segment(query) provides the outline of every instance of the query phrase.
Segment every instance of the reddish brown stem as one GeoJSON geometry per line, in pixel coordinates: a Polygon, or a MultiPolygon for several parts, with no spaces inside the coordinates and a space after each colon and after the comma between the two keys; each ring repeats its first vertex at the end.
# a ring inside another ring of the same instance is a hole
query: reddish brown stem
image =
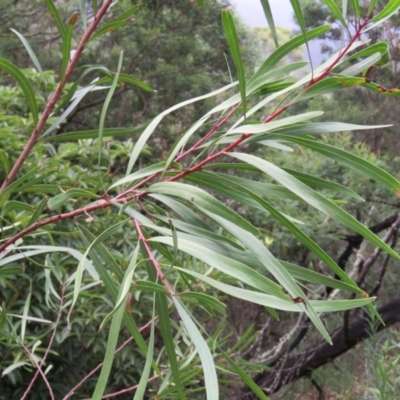
{"type": "Polygon", "coordinates": [[[311,86],[320,81],[324,78],[329,75],[331,71],[343,57],[347,52],[353,43],[361,36],[362,30],[368,23],[369,21],[367,17],[363,22],[359,22],[358,27],[355,33],[346,47],[341,51],[340,52],[336,58],[327,69],[322,72],[318,77],[311,79],[309,83],[306,85],[304,90],[308,89],[311,86]]]}
{"type": "Polygon", "coordinates": [[[146,250],[148,256],[156,271],[157,275],[162,281],[168,293],[172,296],[176,295],[175,294],[166,278],[161,269],[160,265],[153,255],[147,240],[144,236],[142,231],[141,228],[141,224],[136,220],[134,221],[136,229],[138,233],[139,239],[143,244],[146,250]]]}
{"type": "Polygon", "coordinates": [[[47,347],[44,355],[41,361],[37,366],[37,370],[28,387],[25,392],[21,398],[21,400],[23,400],[26,398],[32,387],[40,372],[41,373],[41,369],[44,364],[54,341],[54,340],[62,313],[63,306],[65,297],[66,284],[64,283],[63,282],[60,301],[59,310],[57,314],[57,318],[54,327],[49,343],[47,347]]]}
{"type": "Polygon", "coordinates": [[[46,106],[26,145],[1,186],[0,190],[4,190],[12,183],[38,139],[38,138],[57,102],[60,98],[63,90],[70,76],[82,53],[85,46],[104,15],[112,3],[112,0],[105,0],[88,28],[83,35],[67,67],[64,77],[61,79],[46,106]]]}

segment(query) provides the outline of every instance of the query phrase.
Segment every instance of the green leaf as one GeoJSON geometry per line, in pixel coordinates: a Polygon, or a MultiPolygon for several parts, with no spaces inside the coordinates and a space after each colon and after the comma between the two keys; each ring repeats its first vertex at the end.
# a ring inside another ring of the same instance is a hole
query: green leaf
{"type": "Polygon", "coordinates": [[[379,61],[381,60],[382,56],[380,53],[376,53],[359,62],[349,67],[342,71],[341,70],[341,74],[350,76],[354,76],[366,71],[372,66],[375,65],[379,65],[379,61]]]}
{"type": "Polygon", "coordinates": [[[234,157],[253,165],[283,185],[296,194],[313,207],[319,210],[334,219],[342,223],[346,226],[358,233],[397,259],[400,259],[400,257],[392,248],[382,241],[379,237],[372,233],[369,229],[359,222],[352,216],[325,197],[311,189],[295,178],[281,169],[267,161],[251,155],[239,153],[229,153],[234,157]]]}
{"type": "Polygon", "coordinates": [[[65,74],[69,63],[71,58],[72,58],[71,51],[71,47],[72,37],[75,25],[76,22],[79,17],[79,13],[75,13],[69,20],[67,26],[65,30],[65,34],[63,42],[62,50],[62,54],[61,73],[60,72],[61,79],[64,79],[65,74]]]}
{"type": "MultiPolygon", "coordinates": [[[[226,310],[226,305],[218,300],[217,298],[203,293],[193,292],[184,292],[179,294],[179,297],[183,299],[187,298],[190,299],[194,299],[207,308],[210,308],[211,310],[215,310],[224,315],[226,310]]],[[[0,273],[1,275],[1,271],[0,269],[0,273]]]]}
{"type": "Polygon", "coordinates": [[[122,225],[126,223],[126,220],[113,225],[104,231],[90,244],[85,252],[82,257],[78,265],[74,279],[75,280],[73,296],[69,313],[68,315],[71,314],[76,302],[79,295],[82,279],[84,268],[84,264],[89,253],[94,246],[100,243],[105,240],[117,231],[122,225]]]}
{"type": "MultiPolygon", "coordinates": [[[[90,256],[103,284],[112,300],[116,301],[118,294],[118,290],[115,281],[115,276],[121,279],[123,276],[123,272],[113,257],[107,249],[102,243],[98,243],[90,250],[90,256]],[[110,272],[116,275],[112,277],[111,277],[110,272]]],[[[146,357],[148,350],[147,346],[132,316],[125,312],[124,317],[124,322],[139,348],[142,354],[146,357]]],[[[87,245],[97,239],[96,237],[83,226],[80,226],[81,231],[87,245]]],[[[154,363],[153,367],[157,373],[160,373],[158,368],[154,363]]]]}
{"type": "Polygon", "coordinates": [[[80,189],[70,189],[65,192],[58,195],[49,200],[47,204],[49,209],[52,210],[56,210],[63,206],[66,202],[72,198],[77,198],[77,197],[81,198],[88,199],[98,198],[98,196],[94,193],[88,190],[80,189]]]}
{"type": "Polygon", "coordinates": [[[107,385],[109,376],[112,366],[114,358],[114,354],[118,340],[123,317],[124,316],[125,308],[123,302],[115,312],[112,321],[107,342],[107,344],[102,367],[101,372],[96,384],[91,400],[101,400],[107,385]]]}
{"type": "Polygon", "coordinates": [[[366,83],[366,79],[361,77],[350,77],[339,75],[341,76],[329,77],[318,82],[299,94],[294,100],[294,102],[302,101],[308,99],[334,92],[344,88],[362,85],[366,83]]]}
{"type": "Polygon", "coordinates": [[[66,30],[61,18],[61,17],[57,8],[54,4],[52,0],[45,0],[46,7],[47,7],[50,12],[51,16],[55,21],[60,34],[63,41],[64,41],[66,34],[66,30]]]}
{"type": "Polygon", "coordinates": [[[350,0],[352,6],[354,10],[354,12],[357,18],[360,19],[361,15],[360,7],[359,2],[359,0],[350,0]]]}
{"type": "Polygon", "coordinates": [[[288,168],[283,168],[283,170],[289,173],[294,176],[302,182],[311,187],[329,190],[329,191],[337,193],[344,195],[349,196],[360,201],[364,201],[364,199],[351,189],[338,183],[319,178],[314,175],[305,174],[288,168]]]}
{"type": "Polygon", "coordinates": [[[104,145],[103,142],[103,134],[104,126],[108,108],[114,94],[117,85],[120,72],[122,67],[123,55],[123,50],[120,53],[117,71],[115,75],[111,86],[108,92],[105,100],[103,105],[99,123],[98,142],[98,168],[100,171],[102,150],[104,145]]]}
{"type": "Polygon", "coordinates": [[[133,21],[134,20],[130,17],[139,10],[140,6],[138,5],[134,5],[134,6],[130,8],[126,11],[109,22],[99,27],[97,31],[91,36],[90,41],[100,37],[109,32],[111,32],[129,22],[133,21]]]}
{"type": "Polygon", "coordinates": [[[20,335],[22,344],[24,341],[26,329],[26,326],[28,318],[28,314],[31,303],[32,291],[32,281],[30,281],[30,288],[27,296],[24,302],[23,312],[21,326],[21,331],[20,335]]]}
{"type": "Polygon", "coordinates": [[[134,286],[135,290],[148,292],[153,293],[161,293],[166,294],[167,292],[164,286],[161,285],[150,281],[137,281],[134,286]]]}
{"type": "Polygon", "coordinates": [[[146,167],[135,172],[119,180],[111,185],[108,190],[118,186],[125,185],[126,183],[130,183],[136,180],[146,177],[155,173],[161,172],[165,169],[166,163],[167,162],[162,162],[146,167]]]}
{"type": "MultiPolygon", "coordinates": [[[[286,139],[286,136],[279,136],[282,135],[300,136],[311,135],[326,133],[335,133],[345,131],[343,132],[358,130],[362,130],[377,129],[389,127],[392,125],[360,125],[336,122],[322,122],[318,123],[312,123],[302,124],[280,128],[265,137],[275,138],[274,137],[282,138],[286,139]]],[[[254,138],[249,138],[248,142],[250,142],[257,139],[257,137],[252,137],[254,138]]],[[[259,137],[263,139],[264,135],[259,137]]]]}
{"type": "MultiPolygon", "coordinates": [[[[5,277],[9,277],[23,273],[24,271],[23,267],[12,267],[12,266],[10,267],[0,268],[0,277],[4,278],[5,277]]],[[[1,325],[0,328],[1,330],[1,325]]]]}
{"type": "MultiPolygon", "coordinates": [[[[247,284],[259,290],[283,299],[290,301],[290,297],[284,293],[282,287],[246,265],[231,258],[222,255],[195,242],[196,238],[195,236],[192,241],[178,237],[178,249],[195,257],[210,266],[226,274],[235,278],[239,281],[247,284]]],[[[157,237],[150,240],[173,246],[172,238],[166,237],[157,237]]]]}
{"type": "MultiPolygon", "coordinates": [[[[302,243],[314,254],[328,267],[345,282],[349,285],[353,287],[353,289],[358,289],[358,293],[362,293],[362,290],[357,288],[357,286],[347,275],[325,251],[315,242],[310,238],[294,224],[274,207],[262,199],[254,193],[247,191],[249,195],[253,197],[257,201],[278,221],[284,226],[302,243]]],[[[244,187],[240,189],[245,190],[244,187]]]]}
{"type": "Polygon", "coordinates": [[[378,0],[370,0],[367,15],[369,18],[370,16],[373,11],[376,5],[377,1],[378,0]]]}
{"type": "MultiPolygon", "coordinates": [[[[314,271],[308,268],[306,268],[280,260],[281,265],[296,279],[318,285],[321,285],[351,292],[358,294],[360,294],[360,289],[352,284],[352,285],[343,282],[320,273],[314,271]]],[[[363,292],[362,294],[364,297],[365,295],[363,292]]]]}
{"type": "Polygon", "coordinates": [[[326,25],[319,27],[315,28],[307,32],[307,38],[302,34],[290,40],[278,48],[273,52],[256,72],[250,80],[249,83],[256,78],[268,71],[290,52],[299,47],[303,44],[308,40],[309,41],[317,37],[322,35],[330,30],[330,26],[326,25]]]}
{"type": "Polygon", "coordinates": [[[290,0],[297,22],[299,25],[301,29],[301,31],[304,37],[308,55],[311,64],[312,66],[312,60],[308,42],[308,36],[306,27],[301,8],[299,0],[290,0]]]}
{"type": "Polygon", "coordinates": [[[261,3],[268,23],[271,33],[273,39],[276,47],[277,48],[279,47],[278,38],[276,30],[272,13],[269,3],[269,0],[261,0],[261,3]]]}
{"type": "MultiPolygon", "coordinates": [[[[374,22],[379,21],[384,22],[380,20],[385,20],[391,17],[400,8],[400,4],[399,0],[389,0],[385,7],[376,15],[369,21],[374,22]]],[[[370,27],[367,29],[371,29],[370,27]]]]}
{"type": "MultiPolygon", "coordinates": [[[[58,142],[73,141],[87,139],[94,139],[98,137],[99,133],[99,129],[90,130],[71,132],[65,133],[53,136],[42,137],[39,141],[54,142],[58,142]]],[[[133,128],[103,128],[103,138],[110,137],[114,137],[133,136],[141,132],[146,128],[147,124],[146,124],[133,128]]]]}
{"type": "Polygon", "coordinates": [[[45,196],[40,202],[36,207],[36,208],[29,221],[27,225],[27,227],[31,226],[31,225],[37,221],[37,220],[42,214],[47,204],[48,199],[45,196]]]}
{"type": "Polygon", "coordinates": [[[343,27],[347,32],[349,35],[350,38],[351,36],[351,34],[348,28],[345,18],[344,18],[340,9],[335,1],[336,0],[323,0],[324,3],[328,6],[332,13],[340,22],[343,27]]]}
{"type": "Polygon", "coordinates": [[[137,160],[147,141],[156,128],[164,117],[165,116],[174,111],[187,105],[207,98],[212,97],[225,91],[234,86],[238,83],[234,82],[222,88],[202,96],[201,96],[184,101],[166,110],[157,116],[146,128],[138,139],[132,152],[129,161],[126,173],[126,176],[130,174],[137,160]]]}
{"type": "Polygon", "coordinates": [[[38,72],[39,72],[43,81],[44,78],[43,71],[39,61],[36,56],[36,55],[26,38],[16,30],[12,28],[10,30],[16,34],[23,44],[29,55],[38,72]]]}
{"type": "MultiPolygon", "coordinates": [[[[118,83],[127,83],[138,87],[143,90],[147,92],[152,92],[153,90],[149,85],[139,79],[132,76],[124,73],[120,73],[118,76],[118,83]]],[[[98,85],[111,83],[116,74],[112,73],[110,73],[111,77],[104,77],[95,82],[98,85]]]]}
{"type": "MultiPolygon", "coordinates": [[[[282,300],[270,295],[232,286],[213,279],[209,277],[190,270],[185,270],[186,273],[209,284],[219,290],[229,295],[246,301],[284,311],[295,312],[303,312],[304,310],[300,304],[301,303],[296,304],[292,302],[282,300]]],[[[316,312],[328,312],[343,311],[368,305],[374,301],[375,297],[351,300],[309,300],[310,304],[316,312]]],[[[182,270],[182,268],[176,267],[174,268],[178,270],[182,270]]]]}
{"type": "MultiPolygon", "coordinates": [[[[252,391],[259,399],[264,400],[268,400],[268,397],[265,395],[263,391],[253,380],[237,363],[230,358],[228,354],[221,349],[220,349],[225,358],[229,363],[233,369],[239,376],[242,380],[252,391]]],[[[268,0],[263,0],[266,1],[268,0]]]]}
{"type": "Polygon", "coordinates": [[[389,47],[386,42],[379,42],[369,46],[364,49],[357,52],[345,58],[345,60],[338,64],[334,70],[351,60],[359,58],[368,57],[373,55],[377,53],[381,53],[381,59],[377,61],[377,65],[383,65],[387,63],[390,59],[389,47]]]}
{"type": "Polygon", "coordinates": [[[184,325],[186,330],[194,345],[199,355],[203,370],[205,383],[205,387],[207,396],[207,400],[219,400],[219,391],[218,380],[214,360],[209,348],[206,342],[188,313],[185,308],[176,297],[172,297],[177,311],[184,325]]]}
{"type": "Polygon", "coordinates": [[[16,210],[17,211],[19,210],[31,212],[33,211],[33,207],[30,205],[22,202],[11,200],[7,201],[6,201],[1,209],[1,213],[0,215],[2,216],[6,215],[12,211],[16,210]]]}
{"type": "Polygon", "coordinates": [[[293,142],[317,152],[335,160],[352,168],[365,175],[370,177],[384,187],[397,194],[400,189],[400,182],[396,178],[379,167],[364,159],[346,151],[330,145],[305,138],[293,137],[287,137],[287,139],[293,142]]]}
{"type": "Polygon", "coordinates": [[[201,209],[204,213],[204,210],[213,212],[233,222],[244,229],[257,234],[259,230],[250,223],[205,191],[199,188],[186,184],[175,182],[162,182],[149,186],[148,192],[153,193],[157,193],[181,197],[188,201],[194,206],[201,209]]]}
{"type": "Polygon", "coordinates": [[[231,54],[235,64],[238,77],[242,105],[244,113],[246,112],[246,85],[245,74],[240,51],[239,43],[234,22],[232,15],[230,10],[222,10],[222,22],[225,33],[230,49],[231,54]]]}
{"type": "Polygon", "coordinates": [[[38,120],[38,108],[34,92],[32,87],[29,82],[25,76],[15,65],[8,61],[0,57],[0,69],[4,70],[8,74],[15,79],[24,93],[29,107],[32,114],[33,121],[37,124],[38,120]]]}
{"type": "Polygon", "coordinates": [[[320,111],[312,111],[314,112],[309,112],[276,120],[267,123],[247,125],[243,125],[235,128],[227,132],[227,134],[235,134],[239,133],[252,134],[257,134],[264,133],[283,127],[305,121],[310,119],[319,117],[324,113],[320,111]]]}
{"type": "Polygon", "coordinates": [[[145,394],[145,391],[151,370],[151,366],[153,359],[154,345],[155,339],[154,341],[155,325],[155,300],[153,297],[153,309],[151,327],[150,331],[150,335],[148,349],[148,353],[146,357],[145,365],[143,369],[139,383],[135,393],[134,400],[142,400],[145,394]]]}
{"type": "Polygon", "coordinates": [[[119,308],[125,301],[130,290],[132,286],[132,280],[135,269],[137,265],[137,259],[139,248],[137,245],[134,251],[130,262],[127,269],[126,269],[124,277],[120,287],[117,299],[114,308],[111,312],[107,314],[100,326],[99,330],[103,329],[104,326],[111,317],[116,313],[119,308]]]}

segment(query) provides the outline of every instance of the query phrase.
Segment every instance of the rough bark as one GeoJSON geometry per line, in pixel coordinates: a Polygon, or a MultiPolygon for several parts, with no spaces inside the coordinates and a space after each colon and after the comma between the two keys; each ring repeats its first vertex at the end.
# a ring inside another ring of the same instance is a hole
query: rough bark
{"type": "MultiPolygon", "coordinates": [[[[307,375],[314,370],[328,363],[353,348],[357,344],[370,336],[370,324],[368,316],[364,315],[354,319],[350,322],[348,336],[346,337],[344,328],[338,329],[332,336],[332,346],[325,341],[295,356],[289,357],[280,364],[276,366],[273,370],[259,373],[254,379],[267,395],[278,391],[281,387],[307,375]]],[[[379,308],[378,311],[386,325],[379,324],[377,330],[381,331],[400,321],[400,297],[379,308]]],[[[257,396],[245,389],[243,393],[242,399],[257,399],[257,396]]]]}

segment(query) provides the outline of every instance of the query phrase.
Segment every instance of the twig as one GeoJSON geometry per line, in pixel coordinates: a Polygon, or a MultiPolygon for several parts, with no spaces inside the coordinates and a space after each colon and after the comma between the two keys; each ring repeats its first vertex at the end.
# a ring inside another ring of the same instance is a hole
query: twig
{"type": "Polygon", "coordinates": [[[134,222],[139,238],[139,239],[143,244],[146,250],[148,256],[156,271],[157,275],[162,281],[168,293],[172,296],[176,295],[175,294],[166,278],[161,269],[160,263],[156,260],[151,250],[147,240],[144,236],[142,231],[141,228],[141,224],[136,219],[134,222]]]}
{"type": "Polygon", "coordinates": [[[36,376],[36,374],[40,373],[48,389],[51,400],[55,400],[54,395],[51,386],[42,370],[40,365],[39,364],[36,360],[36,358],[25,345],[21,340],[21,345],[24,350],[35,365],[37,369],[37,372],[31,382],[28,388],[23,395],[21,399],[21,400],[25,399],[32,386],[36,376]]]}
{"type": "Polygon", "coordinates": [[[65,296],[66,285],[65,281],[62,286],[62,287],[59,310],[57,314],[57,316],[52,334],[50,340],[43,357],[39,364],[37,366],[37,370],[28,387],[21,398],[21,400],[24,400],[30,391],[39,373],[43,374],[42,373],[41,368],[44,364],[46,360],[48,354],[53,344],[56,333],[62,313],[65,296]]]}

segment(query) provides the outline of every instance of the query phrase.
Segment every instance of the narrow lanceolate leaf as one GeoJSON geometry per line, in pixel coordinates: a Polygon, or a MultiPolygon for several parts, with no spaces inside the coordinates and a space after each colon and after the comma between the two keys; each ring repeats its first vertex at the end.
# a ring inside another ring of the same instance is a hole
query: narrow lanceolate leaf
{"type": "MultiPolygon", "coordinates": [[[[127,83],[140,88],[148,92],[152,92],[152,88],[147,84],[139,79],[132,76],[128,74],[122,73],[120,73],[118,77],[118,83],[127,83]]],[[[114,73],[110,73],[110,76],[107,76],[99,79],[97,82],[98,85],[103,84],[108,84],[112,82],[115,75],[114,73]]]]}
{"type": "Polygon", "coordinates": [[[399,0],[389,0],[389,1],[383,9],[375,16],[371,19],[371,22],[380,21],[380,20],[389,18],[392,15],[400,8],[400,4],[399,0]]]}
{"type": "Polygon", "coordinates": [[[109,189],[126,184],[153,174],[164,170],[166,165],[166,162],[161,162],[142,169],[135,172],[119,180],[113,184],[111,185],[109,189]]]}
{"type": "Polygon", "coordinates": [[[297,21],[301,29],[301,31],[304,37],[308,55],[311,64],[312,66],[312,60],[308,41],[309,41],[306,27],[299,0],[290,0],[297,21]]]}
{"type": "Polygon", "coordinates": [[[389,1],[382,11],[370,20],[372,22],[376,22],[366,27],[368,28],[364,29],[363,33],[375,28],[376,27],[382,24],[399,10],[400,6],[400,4],[399,0],[389,0],[389,1]]]}
{"type": "Polygon", "coordinates": [[[114,358],[114,354],[119,336],[121,325],[125,310],[125,305],[121,304],[114,314],[111,325],[107,342],[106,351],[104,357],[103,366],[91,399],[94,400],[101,400],[108,382],[108,380],[112,366],[114,358]]]}
{"type": "Polygon", "coordinates": [[[147,384],[150,374],[151,370],[151,366],[153,359],[154,345],[155,339],[154,341],[155,325],[155,298],[153,298],[153,307],[152,320],[150,332],[149,344],[148,349],[148,353],[146,357],[145,365],[143,369],[139,383],[134,396],[133,400],[142,400],[144,397],[147,384]]]}
{"type": "Polygon", "coordinates": [[[369,18],[371,14],[375,8],[376,4],[377,4],[377,0],[370,0],[369,2],[368,13],[367,11],[367,15],[369,18]]]}
{"type": "Polygon", "coordinates": [[[322,80],[313,85],[301,93],[295,98],[295,102],[304,100],[318,96],[328,94],[347,87],[362,85],[366,83],[366,79],[362,77],[350,77],[339,75],[341,76],[331,77],[322,80]]]}
{"type": "Polygon", "coordinates": [[[67,26],[65,30],[65,35],[62,48],[62,53],[61,74],[60,74],[63,79],[66,72],[67,67],[71,58],[71,47],[72,37],[75,25],[79,17],[79,13],[75,13],[69,20],[67,26]]]}
{"type": "Polygon", "coordinates": [[[278,38],[276,30],[272,13],[269,3],[269,0],[261,0],[261,2],[268,24],[269,27],[276,47],[278,48],[279,46],[278,42],[278,38]]]}
{"type": "Polygon", "coordinates": [[[140,7],[139,5],[135,5],[123,13],[116,17],[111,21],[105,24],[98,28],[96,32],[91,36],[90,41],[100,37],[108,33],[113,31],[129,22],[133,21],[132,15],[138,11],[140,7]]]}
{"type": "Polygon", "coordinates": [[[246,87],[245,74],[240,51],[239,43],[234,22],[231,11],[227,10],[222,10],[222,21],[224,29],[228,42],[230,49],[231,54],[235,64],[238,77],[242,105],[244,113],[246,110],[246,87]]]}
{"type": "MultiPolygon", "coordinates": [[[[282,287],[259,273],[246,265],[231,258],[221,255],[214,251],[207,248],[200,244],[195,242],[196,238],[194,235],[193,240],[183,239],[179,238],[177,245],[180,250],[195,257],[210,266],[217,269],[222,272],[235,278],[239,281],[247,284],[259,290],[285,300],[290,301],[290,297],[284,293],[282,287]]],[[[150,240],[173,246],[172,238],[166,237],[157,237],[150,240]]]]}
{"type": "Polygon", "coordinates": [[[130,262],[126,271],[122,282],[119,291],[116,303],[113,310],[106,316],[101,324],[99,329],[101,330],[107,322],[115,313],[121,305],[125,300],[127,296],[130,291],[132,284],[132,280],[135,269],[137,265],[137,259],[139,248],[137,245],[134,251],[130,262]]]}
{"type": "Polygon", "coordinates": [[[69,189],[69,190],[56,196],[49,200],[47,204],[49,209],[51,210],[55,210],[61,207],[69,200],[73,198],[77,198],[92,199],[97,198],[98,196],[92,192],[88,190],[80,189],[69,189]]]}
{"type": "Polygon", "coordinates": [[[26,329],[27,321],[28,314],[31,303],[32,289],[32,282],[30,282],[30,288],[26,300],[25,298],[25,302],[23,310],[23,318],[21,324],[21,335],[20,333],[21,339],[22,344],[24,341],[26,329]]]}
{"type": "Polygon", "coordinates": [[[354,11],[355,15],[358,19],[361,17],[361,13],[360,9],[359,0],[350,0],[350,2],[354,11]]]}
{"type": "Polygon", "coordinates": [[[81,285],[85,262],[88,255],[92,248],[96,245],[100,243],[105,240],[117,231],[126,221],[122,221],[110,227],[100,234],[88,247],[84,254],[79,263],[76,271],[74,288],[73,297],[69,314],[71,314],[76,302],[80,292],[81,285]]]}
{"type": "MultiPolygon", "coordinates": [[[[253,380],[236,362],[231,359],[227,353],[225,353],[221,348],[221,351],[227,361],[228,361],[232,368],[242,380],[252,391],[260,400],[268,400],[268,398],[264,393],[263,391],[253,380]]],[[[266,1],[268,0],[263,0],[266,1]]]]}
{"type": "Polygon", "coordinates": [[[376,182],[392,191],[398,196],[400,189],[400,181],[390,174],[372,163],[364,159],[339,148],[323,143],[317,141],[304,138],[294,137],[286,137],[291,141],[305,147],[329,157],[346,165],[375,180],[376,182]]]}
{"type": "Polygon", "coordinates": [[[349,35],[350,36],[351,36],[345,18],[344,19],[341,11],[335,0],[323,0],[323,1],[329,8],[332,13],[340,22],[342,26],[347,32],[349,35]]]}
{"type": "Polygon", "coordinates": [[[130,174],[140,154],[147,142],[151,135],[165,116],[174,111],[187,105],[207,98],[212,97],[229,89],[233,87],[238,83],[234,82],[222,88],[202,96],[187,100],[176,105],[170,108],[163,112],[159,115],[148,125],[139,138],[136,142],[135,146],[130,156],[130,157],[126,173],[126,176],[130,174]]]}
{"type": "Polygon", "coordinates": [[[351,197],[360,201],[364,201],[364,199],[351,189],[338,183],[319,178],[314,175],[305,174],[288,168],[282,168],[287,172],[294,176],[301,181],[307,185],[314,188],[326,189],[332,192],[351,197]]]}
{"type": "Polygon", "coordinates": [[[307,32],[307,38],[302,34],[290,40],[286,43],[282,45],[273,52],[262,65],[253,76],[250,80],[248,84],[261,75],[268,71],[274,66],[283,58],[292,51],[297,48],[304,44],[307,40],[309,41],[328,32],[330,28],[328,25],[325,25],[320,27],[315,28],[307,32]]]}
{"type": "Polygon", "coordinates": [[[66,31],[65,27],[63,23],[57,7],[54,4],[52,0],[45,0],[46,7],[47,7],[50,13],[52,18],[54,19],[62,39],[64,41],[66,34],[65,30],[66,31]]]}
{"type": "MultiPolygon", "coordinates": [[[[98,129],[92,129],[94,130],[89,130],[70,132],[57,135],[53,136],[42,137],[39,141],[53,142],[57,142],[74,141],[88,139],[94,139],[98,137],[98,129]]],[[[111,137],[133,136],[142,132],[146,128],[147,124],[145,124],[138,127],[130,128],[103,128],[103,138],[111,137]]]]}
{"type": "Polygon", "coordinates": [[[23,44],[29,55],[38,72],[39,72],[43,80],[43,71],[39,61],[35,53],[29,43],[24,36],[14,29],[12,27],[10,30],[16,34],[23,44]]]}
{"type": "MultiPolygon", "coordinates": [[[[232,286],[213,279],[209,277],[190,270],[185,270],[186,273],[210,285],[223,292],[240,299],[265,306],[284,311],[297,312],[303,312],[305,308],[301,308],[301,303],[288,302],[263,293],[253,291],[232,286]]],[[[342,311],[365,306],[371,303],[375,300],[375,296],[370,298],[367,298],[351,300],[331,300],[329,301],[313,300],[308,301],[316,312],[327,312],[342,311]]],[[[178,270],[183,270],[182,268],[174,267],[178,270]]]]}
{"type": "Polygon", "coordinates": [[[217,375],[214,360],[208,345],[199,331],[196,325],[185,308],[176,297],[172,297],[177,311],[184,325],[186,330],[194,345],[199,355],[203,370],[207,400],[219,400],[219,388],[217,375]]]}
{"type": "Polygon", "coordinates": [[[368,57],[373,55],[377,53],[381,53],[381,59],[376,62],[377,65],[383,65],[387,63],[390,59],[389,47],[386,42],[378,42],[367,47],[347,57],[340,63],[335,67],[334,72],[337,68],[351,60],[361,58],[368,57]]]}
{"type": "Polygon", "coordinates": [[[258,229],[256,228],[249,222],[240,216],[204,190],[191,185],[175,182],[160,182],[162,183],[157,183],[149,187],[148,191],[151,193],[157,193],[180,197],[190,202],[194,206],[198,208],[200,207],[205,210],[218,214],[231,221],[244,229],[258,235],[258,229]]]}
{"type": "Polygon", "coordinates": [[[264,133],[280,128],[309,120],[309,119],[316,118],[324,114],[320,111],[312,111],[314,112],[309,112],[276,120],[266,123],[259,124],[245,125],[240,126],[228,131],[228,134],[244,133],[249,134],[257,134],[264,133]]]}
{"type": "Polygon", "coordinates": [[[218,222],[221,226],[229,232],[249,250],[253,256],[257,258],[263,265],[286,290],[293,299],[301,299],[303,312],[304,311],[324,338],[331,344],[331,340],[329,334],[316,312],[310,304],[308,299],[300,287],[290,274],[282,267],[280,263],[264,245],[253,235],[249,232],[247,232],[231,222],[217,215],[213,215],[213,219],[218,222]]]}
{"type": "Polygon", "coordinates": [[[237,153],[230,153],[232,156],[249,163],[255,166],[259,169],[296,194],[313,207],[317,209],[353,230],[361,235],[394,257],[400,260],[400,257],[392,248],[382,241],[379,237],[372,233],[369,229],[359,222],[352,216],[328,199],[313,190],[295,178],[278,167],[266,161],[252,155],[237,153]]]}
{"type": "Polygon", "coordinates": [[[380,53],[376,53],[359,62],[347,68],[339,73],[341,74],[349,76],[354,76],[364,72],[368,70],[371,66],[376,65],[378,65],[379,61],[381,60],[382,56],[380,53]]]}
{"type": "Polygon", "coordinates": [[[15,79],[24,93],[34,121],[36,124],[38,121],[38,108],[34,92],[32,87],[29,82],[25,76],[15,65],[8,61],[0,57],[0,70],[2,70],[9,74],[13,78],[15,79]]]}
{"type": "Polygon", "coordinates": [[[103,132],[105,120],[108,108],[114,94],[117,85],[120,72],[122,67],[123,55],[123,50],[120,53],[119,61],[116,74],[114,76],[113,82],[107,95],[105,101],[103,105],[99,123],[98,142],[98,167],[100,171],[101,158],[102,150],[104,145],[103,142],[103,132]]]}
{"type": "MultiPolygon", "coordinates": [[[[322,261],[337,275],[345,282],[349,285],[353,287],[353,289],[357,289],[356,285],[347,275],[325,251],[315,242],[310,238],[294,224],[274,207],[255,194],[248,191],[246,192],[251,196],[257,201],[278,221],[284,226],[302,243],[314,254],[322,261]]],[[[360,293],[363,291],[359,288],[358,292],[360,293]]],[[[243,187],[241,190],[245,190],[243,187]]]]}

